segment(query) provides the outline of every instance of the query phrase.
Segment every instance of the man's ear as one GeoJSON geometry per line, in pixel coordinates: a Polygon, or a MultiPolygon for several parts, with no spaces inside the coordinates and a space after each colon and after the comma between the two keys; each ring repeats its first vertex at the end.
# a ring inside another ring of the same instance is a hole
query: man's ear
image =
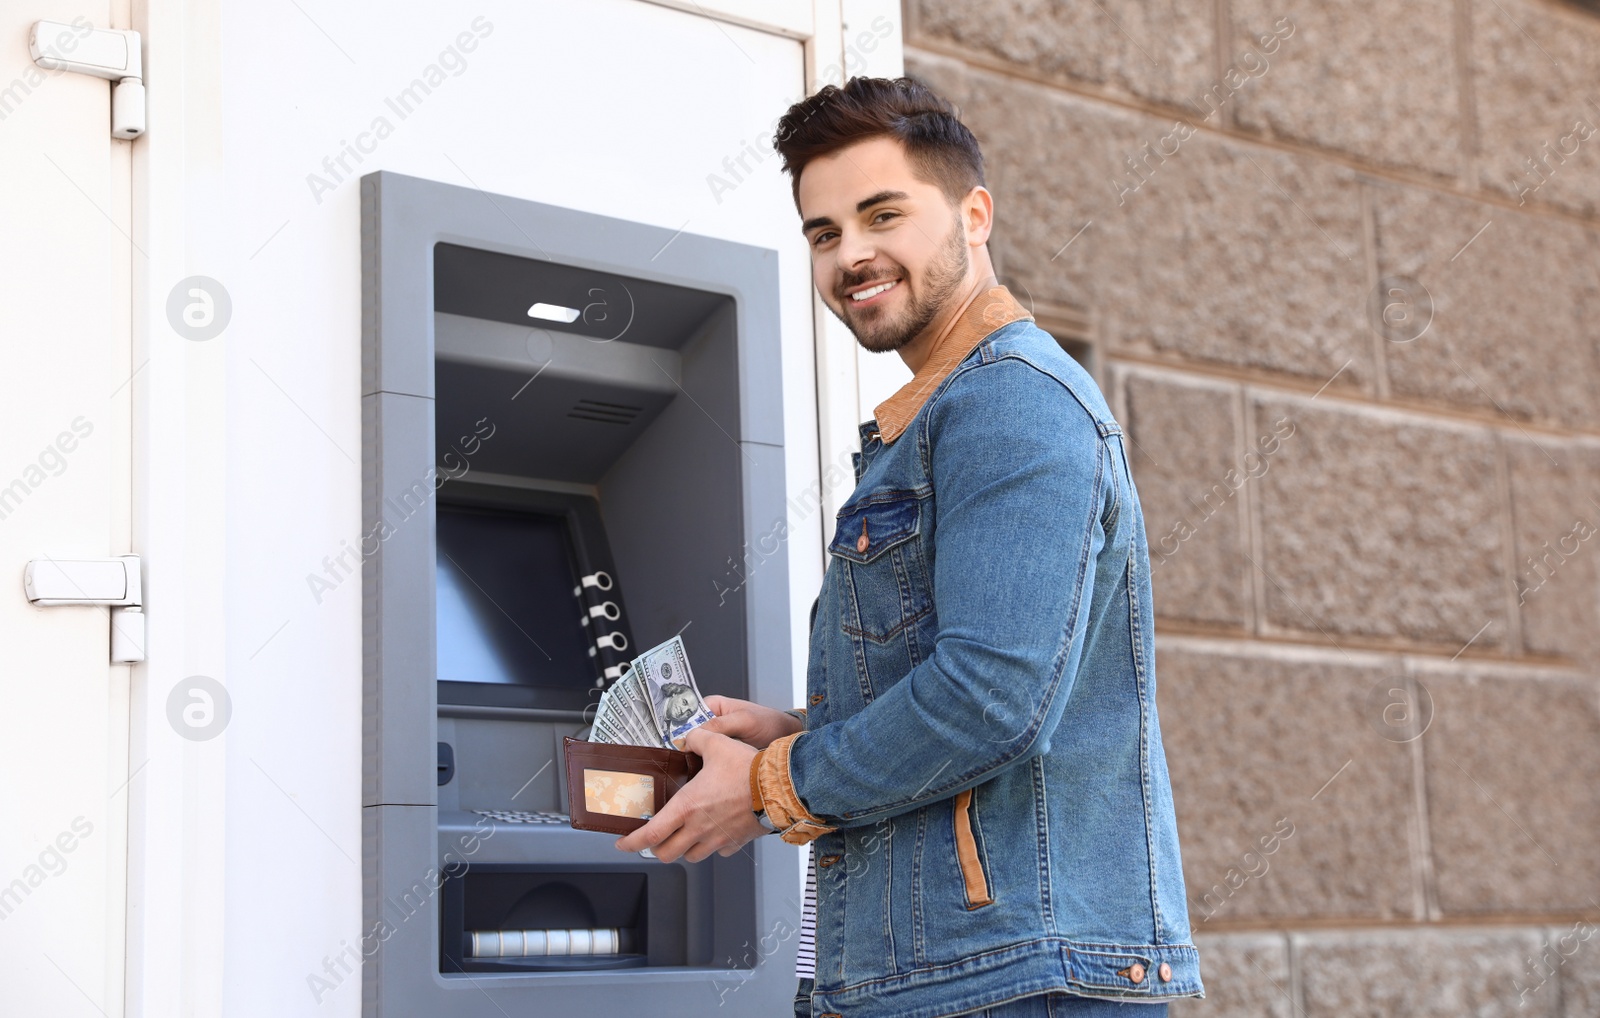
{"type": "Polygon", "coordinates": [[[960,214],[966,231],[968,246],[980,246],[986,243],[992,230],[994,205],[992,195],[983,185],[975,185],[960,202],[960,214]]]}

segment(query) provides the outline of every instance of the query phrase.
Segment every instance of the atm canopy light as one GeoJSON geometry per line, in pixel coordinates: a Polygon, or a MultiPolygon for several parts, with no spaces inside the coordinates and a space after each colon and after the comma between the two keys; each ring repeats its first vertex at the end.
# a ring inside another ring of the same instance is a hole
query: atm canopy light
{"type": "Polygon", "coordinates": [[[530,317],[557,322],[570,323],[577,319],[581,312],[577,309],[541,302],[533,304],[526,313],[530,317]]]}

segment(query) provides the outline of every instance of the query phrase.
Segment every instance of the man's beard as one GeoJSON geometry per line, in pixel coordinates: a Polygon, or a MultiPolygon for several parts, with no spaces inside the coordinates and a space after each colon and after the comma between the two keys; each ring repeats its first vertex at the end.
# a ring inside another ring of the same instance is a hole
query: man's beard
{"type": "MultiPolygon", "coordinates": [[[[864,348],[872,352],[885,352],[899,349],[920,335],[958,293],[970,264],[962,225],[957,218],[938,254],[928,267],[922,280],[911,290],[905,310],[898,318],[890,318],[884,309],[867,309],[858,317],[851,308],[852,298],[847,295],[842,299],[846,313],[838,315],[864,348]]],[[[880,275],[842,279],[842,286],[848,289],[884,277],[880,275]]],[[[906,286],[911,282],[902,270],[897,286],[906,286]]]]}

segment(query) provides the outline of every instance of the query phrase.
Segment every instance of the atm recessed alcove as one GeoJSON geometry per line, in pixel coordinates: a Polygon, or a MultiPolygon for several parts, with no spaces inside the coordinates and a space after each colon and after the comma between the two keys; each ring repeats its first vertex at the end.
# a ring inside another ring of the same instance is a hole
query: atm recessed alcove
{"type": "Polygon", "coordinates": [[[382,171],[363,177],[363,535],[364,715],[364,920],[395,927],[369,974],[368,1015],[482,1015],[585,1009],[694,1014],[729,968],[756,968],[742,983],[746,1000],[787,998],[791,975],[746,950],[793,893],[792,849],[758,842],[732,857],[669,864],[615,853],[612,836],[570,828],[561,739],[583,733],[593,702],[636,652],[681,633],[700,691],[780,704],[792,698],[788,574],[783,555],[743,572],[745,540],[787,516],[776,254],[769,250],[382,171]],[[587,944],[590,956],[476,957],[476,943],[540,951],[587,944]]]}

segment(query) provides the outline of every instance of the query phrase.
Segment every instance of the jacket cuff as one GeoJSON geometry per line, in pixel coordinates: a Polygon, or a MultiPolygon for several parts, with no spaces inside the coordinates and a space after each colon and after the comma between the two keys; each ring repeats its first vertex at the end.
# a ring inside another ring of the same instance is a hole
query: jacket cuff
{"type": "Polygon", "coordinates": [[[760,790],[758,771],[761,759],[761,750],[752,756],[749,778],[751,793],[751,804],[752,812],[759,813],[764,811],[764,805],[760,790]]]}
{"type": "Polygon", "coordinates": [[[806,809],[795,791],[789,769],[790,750],[795,740],[808,733],[800,732],[778,738],[756,753],[752,761],[751,779],[753,808],[764,808],[766,815],[779,830],[782,841],[797,845],[807,844],[822,834],[836,830],[806,809]]]}

